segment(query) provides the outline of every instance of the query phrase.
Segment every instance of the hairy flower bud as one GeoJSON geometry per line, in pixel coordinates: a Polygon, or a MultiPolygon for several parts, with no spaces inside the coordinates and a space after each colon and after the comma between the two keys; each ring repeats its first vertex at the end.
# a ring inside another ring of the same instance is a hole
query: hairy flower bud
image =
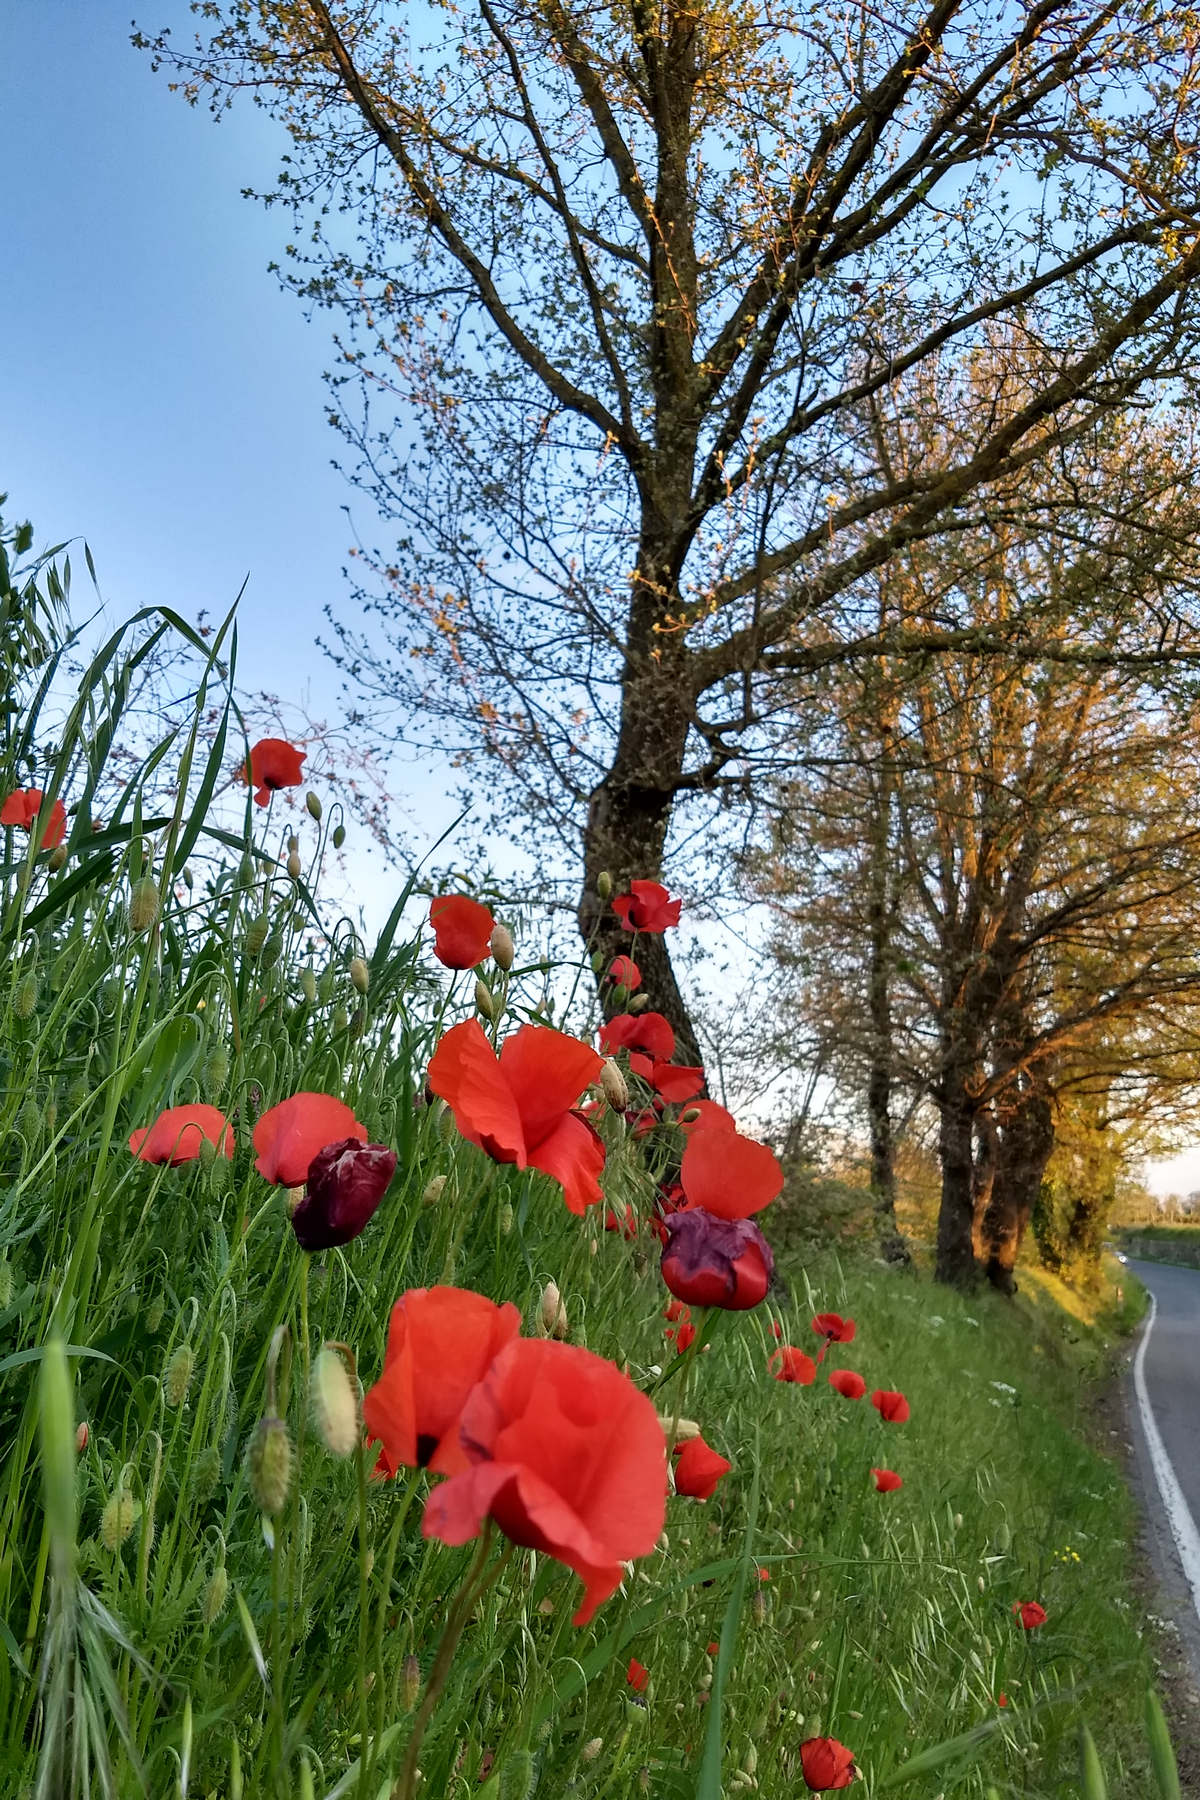
{"type": "Polygon", "coordinates": [[[203,1505],[210,1499],[217,1488],[221,1475],[221,1453],[217,1445],[209,1445],[197,1457],[191,1472],[190,1489],[197,1502],[203,1505]]]}
{"type": "Polygon", "coordinates": [[[212,1572],[203,1590],[201,1600],[201,1610],[203,1621],[206,1626],[211,1626],[220,1615],[224,1607],[228,1593],[229,1579],[224,1565],[218,1565],[212,1572]]]}
{"type": "Polygon", "coordinates": [[[305,1000],[309,1005],[315,1004],[317,997],[317,983],[315,973],[311,967],[305,967],[302,971],[300,977],[300,984],[302,993],[305,1000]]]}
{"type": "Polygon", "coordinates": [[[335,1007],[332,1018],[332,1026],[335,1035],[339,1035],[347,1029],[349,1021],[349,1015],[345,1006],[340,1004],[335,1007]]]}
{"type": "Polygon", "coordinates": [[[540,1305],[540,1322],[543,1334],[564,1341],[569,1335],[569,1325],[566,1309],[556,1283],[551,1279],[542,1290],[540,1305]]]}
{"type": "Polygon", "coordinates": [[[228,1079],[230,1067],[229,1052],[220,1044],[212,1049],[205,1063],[203,1073],[203,1086],[210,1097],[214,1098],[222,1092],[228,1079]]]}
{"type": "Polygon", "coordinates": [[[286,870],[289,877],[293,880],[298,880],[302,873],[302,861],[297,851],[291,851],[288,856],[286,864],[286,870]]]}
{"type": "Polygon", "coordinates": [[[25,1100],[18,1114],[17,1123],[20,1132],[27,1144],[32,1146],[40,1140],[43,1121],[41,1108],[32,1096],[25,1100]]]}
{"type": "Polygon", "coordinates": [[[350,1458],[362,1438],[358,1397],[343,1358],[336,1350],[325,1345],[314,1360],[310,1380],[310,1404],[315,1428],[329,1452],[340,1459],[350,1458]]]}
{"type": "Polygon", "coordinates": [[[370,975],[368,966],[363,958],[356,956],[351,959],[349,967],[350,978],[353,986],[358,993],[365,996],[368,992],[370,983],[370,975]]]}
{"type": "Polygon", "coordinates": [[[604,1740],[600,1737],[594,1737],[585,1743],[580,1753],[580,1760],[586,1764],[595,1760],[603,1748],[604,1740]]]}
{"type": "Polygon", "coordinates": [[[283,949],[283,939],[278,933],[272,932],[267,938],[261,949],[260,958],[261,967],[265,970],[273,968],[278,961],[283,949]]]}
{"type": "Polygon", "coordinates": [[[319,798],[312,790],[306,793],[305,803],[307,810],[312,818],[317,822],[321,821],[323,809],[319,798]]]}
{"type": "Polygon", "coordinates": [[[12,1011],[18,1020],[28,1020],[35,1011],[39,990],[39,979],[35,970],[29,969],[18,980],[12,998],[12,1011]]]}
{"type": "Polygon", "coordinates": [[[77,1426],[75,1434],[75,1446],[77,1455],[82,1455],[87,1449],[90,1437],[89,1427],[87,1421],[81,1421],[77,1426]]]}
{"type": "Polygon", "coordinates": [[[600,901],[607,901],[611,895],[613,888],[613,879],[609,871],[603,871],[597,876],[596,890],[600,901]]]}
{"type": "Polygon", "coordinates": [[[68,853],[66,844],[60,844],[50,854],[48,866],[53,873],[63,869],[67,860],[68,853]]]}
{"type": "Polygon", "coordinates": [[[642,1012],[649,1006],[650,1002],[649,996],[645,993],[640,993],[632,996],[629,1001],[627,1009],[630,1013],[635,1014],[642,1012]]]}
{"type": "Polygon", "coordinates": [[[159,920],[161,905],[158,887],[153,877],[146,873],[132,885],[128,910],[130,927],[135,934],[140,934],[153,928],[159,920]]]}
{"type": "Polygon", "coordinates": [[[421,1673],[419,1661],[415,1654],[410,1653],[404,1658],[402,1682],[405,1711],[411,1711],[416,1703],[421,1688],[421,1673]]]}
{"type": "Polygon", "coordinates": [[[605,1099],[615,1112],[624,1113],[629,1103],[629,1091],[624,1076],[615,1061],[609,1057],[603,1064],[600,1077],[600,1083],[605,1099]]]}
{"type": "Polygon", "coordinates": [[[164,1400],[169,1407],[176,1409],[183,1404],[191,1384],[195,1366],[195,1356],[191,1344],[185,1343],[177,1347],[168,1362],[163,1379],[164,1400]]]}
{"type": "Polygon", "coordinates": [[[344,825],[340,824],[335,827],[332,836],[332,841],[335,849],[341,849],[346,840],[346,830],[344,825]]]}
{"type": "Polygon", "coordinates": [[[498,1800],[527,1800],[533,1785],[535,1771],[531,1752],[527,1749],[517,1749],[509,1754],[500,1772],[498,1786],[498,1800]]]}
{"type": "Polygon", "coordinates": [[[509,971],[512,967],[515,956],[515,945],[510,932],[501,924],[496,924],[492,931],[489,942],[491,953],[498,967],[505,972],[509,971]]]}
{"type": "Polygon", "coordinates": [[[152,1335],[156,1334],[161,1325],[165,1309],[165,1299],[159,1294],[149,1304],[146,1315],[146,1324],[148,1332],[152,1335]]]}
{"type": "Polygon", "coordinates": [[[113,1491],[101,1514],[100,1535],[105,1548],[113,1552],[129,1538],[141,1509],[128,1489],[121,1487],[113,1491]]]}
{"type": "Polygon", "coordinates": [[[659,1423],[665,1435],[669,1433],[674,1422],[675,1428],[674,1440],[676,1445],[681,1445],[701,1436],[701,1429],[698,1422],[682,1417],[676,1421],[666,1415],[659,1415],[659,1423]]]}
{"type": "Polygon", "coordinates": [[[260,954],[267,940],[270,929],[270,922],[267,914],[263,913],[256,916],[247,927],[245,938],[245,948],[248,955],[255,958],[260,954]]]}
{"type": "Polygon", "coordinates": [[[278,1417],[263,1417],[258,1422],[247,1446],[246,1463],[248,1483],[252,1498],[262,1513],[273,1517],[283,1510],[289,1494],[292,1470],[292,1448],[286,1425],[278,1417]]]}
{"type": "Polygon", "coordinates": [[[14,1279],[12,1266],[6,1256],[0,1259],[0,1311],[4,1310],[11,1304],[14,1290],[14,1279]]]}
{"type": "Polygon", "coordinates": [[[444,1175],[438,1175],[431,1178],[427,1184],[422,1194],[422,1205],[428,1207],[438,1204],[444,1192],[448,1178],[444,1175]]]}
{"type": "Polygon", "coordinates": [[[501,1235],[506,1236],[511,1232],[514,1221],[514,1213],[511,1203],[506,1201],[501,1207],[499,1217],[499,1228],[501,1235]]]}
{"type": "Polygon", "coordinates": [[[495,1000],[489,988],[481,979],[477,979],[475,985],[474,999],[476,1008],[481,1015],[489,1021],[494,1021],[497,1015],[495,1000]]]}

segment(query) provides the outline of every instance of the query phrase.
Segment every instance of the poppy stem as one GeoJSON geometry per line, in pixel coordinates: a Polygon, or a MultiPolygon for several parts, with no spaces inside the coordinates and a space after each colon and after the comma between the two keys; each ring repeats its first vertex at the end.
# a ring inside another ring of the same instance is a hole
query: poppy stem
{"type": "Polygon", "coordinates": [[[416,1491],[424,1476],[424,1471],[417,1467],[412,1472],[404,1490],[403,1498],[392,1525],[386,1552],[382,1588],[376,1621],[374,1666],[378,1688],[375,1727],[368,1754],[364,1749],[367,1765],[367,1793],[372,1792],[371,1783],[376,1765],[376,1746],[384,1730],[386,1697],[386,1684],[383,1679],[385,1626],[391,1603],[392,1584],[399,1537],[416,1491]]]}
{"type": "MultiPolygon", "coordinates": [[[[425,1730],[444,1689],[463,1630],[476,1601],[486,1584],[484,1570],[494,1537],[494,1525],[489,1518],[484,1523],[478,1547],[467,1574],[453,1601],[420,1707],[417,1713],[394,1793],[396,1800],[413,1800],[417,1774],[417,1761],[425,1730]]],[[[499,1574],[499,1565],[492,1575],[499,1574]]]]}

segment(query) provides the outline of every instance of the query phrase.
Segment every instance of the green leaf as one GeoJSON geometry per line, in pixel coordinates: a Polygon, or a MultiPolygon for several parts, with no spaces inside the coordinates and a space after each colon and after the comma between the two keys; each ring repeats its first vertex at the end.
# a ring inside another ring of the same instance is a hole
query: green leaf
{"type": "Polygon", "coordinates": [[[722,1800],[721,1766],[724,1741],[722,1702],[724,1688],[733,1660],[738,1630],[744,1609],[746,1588],[750,1573],[759,1498],[761,1465],[759,1435],[756,1427],[753,1480],[748,1504],[745,1537],[737,1575],[722,1625],[709,1703],[704,1751],[695,1790],[696,1800],[722,1800]]]}
{"type": "Polygon", "coordinates": [[[1177,1768],[1168,1728],[1158,1696],[1152,1688],[1147,1688],[1145,1705],[1145,1724],[1154,1779],[1160,1800],[1180,1800],[1181,1792],[1177,1768]]]}
{"type": "Polygon", "coordinates": [[[968,1732],[930,1747],[875,1784],[880,1788],[903,1784],[958,1758],[962,1758],[965,1766],[976,1758],[1000,1726],[1000,1720],[990,1720],[968,1732]]]}

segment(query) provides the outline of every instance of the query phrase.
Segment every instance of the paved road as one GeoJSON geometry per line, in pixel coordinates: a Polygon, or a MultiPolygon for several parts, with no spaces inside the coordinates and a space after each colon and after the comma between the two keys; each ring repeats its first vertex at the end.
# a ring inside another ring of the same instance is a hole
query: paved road
{"type": "Polygon", "coordinates": [[[1194,1521],[1200,1528],[1200,1270],[1131,1260],[1129,1266],[1156,1298],[1157,1314],[1146,1351],[1144,1375],[1155,1422],[1194,1521]]]}

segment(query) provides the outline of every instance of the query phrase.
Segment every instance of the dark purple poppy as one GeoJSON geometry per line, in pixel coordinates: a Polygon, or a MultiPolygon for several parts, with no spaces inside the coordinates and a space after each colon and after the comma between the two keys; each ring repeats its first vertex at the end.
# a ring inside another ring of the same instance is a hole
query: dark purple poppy
{"type": "Polygon", "coordinates": [[[722,1219],[700,1207],[670,1214],[662,1221],[668,1237],[661,1258],[661,1271],[667,1287],[678,1298],[691,1305],[720,1307],[729,1310],[748,1310],[758,1305],[767,1293],[774,1270],[773,1255],[759,1228],[748,1219],[722,1219]]]}
{"type": "Polygon", "coordinates": [[[310,1162],[304,1195],[290,1220],[300,1245],[306,1250],[315,1251],[345,1244],[361,1233],[381,1202],[395,1172],[397,1155],[386,1146],[366,1144],[354,1138],[347,1138],[325,1145],[310,1162]]]}

